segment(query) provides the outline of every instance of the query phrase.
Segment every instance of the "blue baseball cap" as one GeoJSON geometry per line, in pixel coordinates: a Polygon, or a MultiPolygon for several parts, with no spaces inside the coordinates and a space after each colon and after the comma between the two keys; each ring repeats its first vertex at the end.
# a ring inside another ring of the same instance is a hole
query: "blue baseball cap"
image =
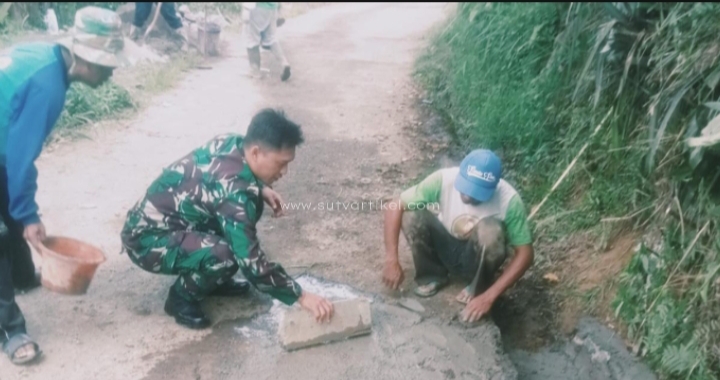
{"type": "Polygon", "coordinates": [[[490,200],[493,196],[499,182],[502,176],[502,167],[500,159],[492,151],[484,149],[479,149],[471,152],[461,162],[459,171],[454,184],[456,190],[478,201],[483,202],[490,200]]]}

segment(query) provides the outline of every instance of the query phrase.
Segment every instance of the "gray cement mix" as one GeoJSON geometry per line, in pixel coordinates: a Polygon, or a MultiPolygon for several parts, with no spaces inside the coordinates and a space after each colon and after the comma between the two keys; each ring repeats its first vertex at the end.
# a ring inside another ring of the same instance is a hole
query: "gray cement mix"
{"type": "Polygon", "coordinates": [[[524,351],[509,351],[510,355],[517,368],[520,380],[543,380],[547,379],[562,380],[586,379],[591,380],[653,380],[657,378],[648,367],[628,351],[620,338],[612,331],[595,320],[590,318],[582,318],[579,323],[573,339],[550,347],[546,347],[535,353],[524,351]]]}
{"type": "Polygon", "coordinates": [[[502,350],[499,330],[490,320],[470,326],[451,320],[423,317],[415,312],[345,286],[303,276],[298,279],[304,288],[335,301],[361,298],[371,301],[372,319],[372,334],[287,352],[282,346],[278,331],[285,314],[299,307],[288,307],[275,301],[264,302],[252,317],[221,324],[208,336],[177,350],[151,372],[147,379],[165,379],[178,378],[197,371],[201,379],[230,378],[269,379],[316,379],[320,378],[341,379],[453,379],[516,380],[517,375],[509,356],[502,350]],[[191,351],[199,354],[189,361],[191,351]]]}

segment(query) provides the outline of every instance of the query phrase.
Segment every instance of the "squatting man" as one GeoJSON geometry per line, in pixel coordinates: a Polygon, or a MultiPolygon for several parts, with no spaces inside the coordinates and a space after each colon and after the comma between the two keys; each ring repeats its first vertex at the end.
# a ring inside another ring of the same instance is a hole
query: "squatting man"
{"type": "Polygon", "coordinates": [[[533,262],[532,238],[523,202],[515,189],[502,178],[502,167],[500,159],[489,150],[475,150],[466,156],[459,167],[438,170],[416,185],[404,191],[394,202],[400,206],[385,208],[384,216],[385,260],[382,281],[390,288],[397,289],[404,281],[404,274],[398,258],[398,243],[400,231],[405,235],[411,249],[416,272],[415,280],[418,284],[414,291],[417,296],[428,297],[435,295],[440,289],[449,283],[449,274],[463,278],[468,284],[456,297],[457,301],[466,305],[461,314],[461,319],[466,322],[474,322],[488,314],[495,300],[521,277],[533,262]],[[508,246],[514,247],[514,256],[501,275],[495,280],[496,275],[508,256],[508,246]],[[439,204],[439,215],[435,216],[426,208],[419,205],[439,204]]]}
{"type": "Polygon", "coordinates": [[[329,321],[333,313],[333,305],[324,298],[306,291],[286,273],[281,265],[269,261],[260,246],[257,235],[256,224],[261,218],[265,202],[273,209],[275,217],[281,215],[283,200],[270,186],[287,173],[288,165],[294,160],[296,147],[304,141],[300,126],[286,118],[282,112],[271,109],[265,109],[256,114],[251,121],[246,136],[230,134],[219,136],[174,162],[150,185],[145,194],[128,213],[121,235],[122,244],[132,262],[147,272],[179,276],[170,288],[165,305],[166,313],[174,317],[177,323],[192,328],[204,328],[211,324],[201,308],[201,301],[208,296],[242,296],[251,288],[247,281],[234,280],[234,276],[239,269],[248,281],[261,291],[288,305],[298,303],[320,322],[329,321]]]}

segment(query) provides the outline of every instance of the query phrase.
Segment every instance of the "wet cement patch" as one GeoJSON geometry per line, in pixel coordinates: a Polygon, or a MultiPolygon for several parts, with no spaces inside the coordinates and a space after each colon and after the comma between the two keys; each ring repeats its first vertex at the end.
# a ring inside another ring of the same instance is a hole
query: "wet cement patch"
{"type": "Polygon", "coordinates": [[[622,341],[615,333],[593,319],[589,318],[582,318],[579,323],[575,334],[572,340],[545,347],[536,352],[532,352],[521,350],[510,350],[509,354],[516,366],[520,380],[543,380],[547,379],[562,380],[586,379],[591,380],[656,380],[657,378],[649,368],[626,349],[622,341]]]}
{"type": "MultiPolygon", "coordinates": [[[[363,379],[458,379],[517,380],[517,374],[508,356],[502,350],[499,330],[491,321],[468,326],[453,320],[424,317],[417,313],[397,305],[383,302],[380,297],[363,293],[345,285],[326,282],[315,277],[303,276],[297,279],[304,288],[334,300],[362,297],[372,301],[373,333],[369,335],[290,352],[282,349],[277,336],[277,330],[287,306],[274,301],[246,299],[236,300],[243,310],[225,301],[225,309],[229,307],[245,317],[218,322],[210,334],[198,341],[189,343],[173,351],[154,368],[146,378],[150,380],[184,378],[197,379],[245,378],[262,379],[293,378],[301,380],[323,378],[363,379]]],[[[230,316],[226,311],[220,311],[217,304],[208,310],[230,316]]]]}

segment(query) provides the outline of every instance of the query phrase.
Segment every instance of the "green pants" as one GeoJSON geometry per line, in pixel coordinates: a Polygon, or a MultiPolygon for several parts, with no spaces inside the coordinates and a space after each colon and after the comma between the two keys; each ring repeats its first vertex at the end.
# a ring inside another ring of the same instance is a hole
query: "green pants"
{"type": "Polygon", "coordinates": [[[233,277],[239,268],[238,262],[228,244],[223,238],[213,234],[190,231],[182,231],[154,234],[147,231],[141,232],[125,232],[121,234],[123,246],[133,263],[148,272],[169,275],[180,275],[173,286],[182,297],[192,301],[198,301],[203,299],[219,285],[233,277]]]}

